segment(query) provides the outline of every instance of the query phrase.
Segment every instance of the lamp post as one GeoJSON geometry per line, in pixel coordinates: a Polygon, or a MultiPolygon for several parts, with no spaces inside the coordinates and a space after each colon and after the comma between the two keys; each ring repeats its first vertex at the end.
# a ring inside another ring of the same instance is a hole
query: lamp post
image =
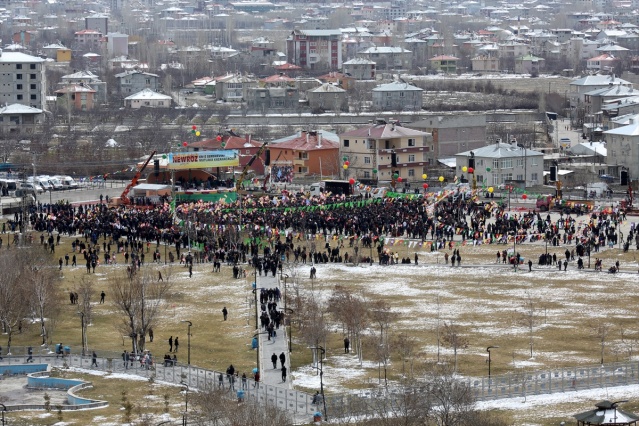
{"type": "Polygon", "coordinates": [[[2,415],[1,419],[2,423],[2,426],[5,426],[5,412],[8,411],[5,405],[1,403],[0,404],[1,408],[2,406],[2,412],[1,410],[2,415]]]}
{"type": "Polygon", "coordinates": [[[187,363],[190,367],[191,344],[191,332],[192,322],[188,320],[182,320],[181,323],[187,323],[187,363]]]}
{"type": "MultiPolygon", "coordinates": [[[[258,372],[261,372],[260,367],[259,348],[259,338],[258,341],[258,345],[256,349],[256,364],[258,372]]],[[[258,338],[256,337],[262,334],[268,334],[268,332],[258,332],[253,335],[253,338],[258,338]]]]}
{"type": "Polygon", "coordinates": [[[319,362],[320,360],[320,394],[322,395],[324,414],[324,418],[326,422],[328,419],[328,417],[326,409],[326,403],[323,388],[323,358],[325,354],[325,350],[322,346],[319,346],[315,347],[311,347],[311,349],[316,350],[320,350],[321,352],[319,362]]]}
{"type": "Polygon", "coordinates": [[[284,309],[288,323],[288,330],[289,342],[288,349],[290,354],[292,351],[292,328],[291,319],[288,313],[292,313],[295,312],[291,309],[287,308],[287,296],[288,292],[287,287],[287,279],[290,277],[286,274],[282,274],[281,276],[284,280],[284,309]]]}
{"type": "Polygon", "coordinates": [[[81,351],[82,357],[86,355],[85,351],[86,347],[86,343],[85,318],[85,313],[82,311],[80,311],[76,314],[80,315],[81,319],[81,337],[82,353],[81,351]]]}
{"type": "Polygon", "coordinates": [[[490,381],[491,376],[491,349],[496,349],[500,347],[498,346],[490,346],[486,349],[488,353],[488,370],[489,386],[490,386],[491,379],[490,381]]]}
{"type": "Polygon", "coordinates": [[[183,426],[187,426],[187,422],[188,404],[188,399],[189,385],[183,381],[179,383],[184,386],[185,386],[185,411],[183,415],[183,420],[182,424],[183,426]]]}

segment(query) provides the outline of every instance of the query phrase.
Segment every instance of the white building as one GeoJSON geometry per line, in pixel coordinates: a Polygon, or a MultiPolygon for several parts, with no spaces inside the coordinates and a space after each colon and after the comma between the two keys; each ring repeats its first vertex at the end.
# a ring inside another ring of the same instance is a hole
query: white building
{"type": "Polygon", "coordinates": [[[471,180],[469,176],[462,171],[462,167],[467,166],[470,158],[474,155],[475,163],[475,175],[478,186],[491,186],[495,187],[503,183],[507,183],[514,180],[524,182],[527,187],[543,183],[543,153],[520,147],[515,144],[497,142],[493,144],[470,151],[463,152],[455,155],[456,163],[456,176],[464,175],[471,180]]]}
{"type": "Polygon", "coordinates": [[[0,105],[20,104],[43,110],[45,109],[45,82],[44,59],[26,54],[21,52],[10,52],[0,50],[0,105]]]}
{"type": "Polygon", "coordinates": [[[166,95],[155,92],[149,89],[145,89],[141,91],[125,98],[124,103],[125,108],[137,109],[144,107],[167,108],[171,106],[172,99],[171,96],[166,95]]]}

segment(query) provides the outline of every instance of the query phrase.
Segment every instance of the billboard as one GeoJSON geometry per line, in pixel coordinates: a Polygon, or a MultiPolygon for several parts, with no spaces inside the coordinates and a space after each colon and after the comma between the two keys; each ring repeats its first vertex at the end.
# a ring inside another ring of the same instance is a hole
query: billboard
{"type": "Polygon", "coordinates": [[[197,169],[219,167],[239,166],[239,154],[237,150],[218,150],[214,151],[204,151],[177,153],[168,153],[168,169],[171,170],[197,169]]]}

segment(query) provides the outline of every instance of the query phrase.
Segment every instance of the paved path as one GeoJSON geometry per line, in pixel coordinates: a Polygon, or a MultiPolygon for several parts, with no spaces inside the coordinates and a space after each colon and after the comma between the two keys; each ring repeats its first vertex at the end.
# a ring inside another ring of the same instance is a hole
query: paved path
{"type": "MultiPolygon", "coordinates": [[[[277,335],[274,339],[268,340],[268,334],[259,334],[260,361],[261,371],[261,379],[264,384],[292,389],[290,369],[290,355],[288,349],[288,343],[285,326],[281,325],[276,331],[277,335]],[[280,353],[284,353],[286,357],[285,365],[287,369],[287,382],[282,382],[281,364],[279,359],[280,353]],[[271,357],[274,352],[278,356],[277,369],[273,369],[271,357]]],[[[259,296],[260,288],[273,289],[279,286],[279,280],[277,274],[274,278],[270,272],[267,277],[257,275],[257,284],[258,312],[259,310],[259,296]]],[[[283,298],[278,305],[278,310],[283,312],[283,307],[279,306],[283,302],[283,298]]],[[[283,288],[279,289],[283,292],[283,288]]],[[[260,332],[264,332],[263,328],[260,332]]]]}

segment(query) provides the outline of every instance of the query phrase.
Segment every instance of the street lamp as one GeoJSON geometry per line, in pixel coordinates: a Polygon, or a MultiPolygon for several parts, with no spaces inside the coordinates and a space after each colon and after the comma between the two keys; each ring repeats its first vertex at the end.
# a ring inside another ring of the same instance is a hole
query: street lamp
{"type": "MultiPolygon", "coordinates": [[[[258,372],[261,371],[260,368],[259,348],[260,347],[259,342],[259,338],[258,340],[258,344],[256,348],[256,364],[258,372]]],[[[254,340],[258,336],[262,334],[268,334],[268,332],[258,332],[253,335],[254,340]]]]}
{"type": "Polygon", "coordinates": [[[489,384],[490,386],[491,368],[491,349],[496,349],[500,347],[498,346],[490,346],[486,349],[488,353],[488,372],[489,384]]]}
{"type": "Polygon", "coordinates": [[[187,363],[190,367],[191,344],[191,332],[192,322],[188,320],[182,320],[181,323],[187,323],[188,327],[187,328],[187,363]]]}
{"type": "Polygon", "coordinates": [[[288,321],[289,329],[289,353],[292,353],[292,328],[291,317],[287,314],[290,313],[294,313],[294,310],[289,308],[285,308],[286,317],[288,321]]]}
{"type": "Polygon", "coordinates": [[[78,311],[77,314],[81,316],[81,337],[82,353],[81,351],[82,356],[86,356],[85,350],[86,352],[86,341],[85,320],[85,313],[82,311],[78,311]]]}
{"type": "Polygon", "coordinates": [[[5,405],[1,403],[0,402],[0,406],[2,406],[2,412],[1,410],[2,415],[1,419],[2,423],[2,426],[5,426],[5,412],[8,411],[5,405]]]}
{"type": "Polygon", "coordinates": [[[179,383],[184,386],[185,386],[185,413],[184,411],[182,426],[187,426],[187,422],[188,404],[188,399],[189,385],[183,381],[179,383]]]}
{"type": "Polygon", "coordinates": [[[311,349],[318,350],[322,351],[321,352],[320,357],[320,392],[322,396],[325,422],[326,421],[328,421],[328,417],[326,407],[326,402],[323,389],[323,359],[325,354],[325,350],[322,346],[318,346],[316,347],[311,347],[311,349]]]}

